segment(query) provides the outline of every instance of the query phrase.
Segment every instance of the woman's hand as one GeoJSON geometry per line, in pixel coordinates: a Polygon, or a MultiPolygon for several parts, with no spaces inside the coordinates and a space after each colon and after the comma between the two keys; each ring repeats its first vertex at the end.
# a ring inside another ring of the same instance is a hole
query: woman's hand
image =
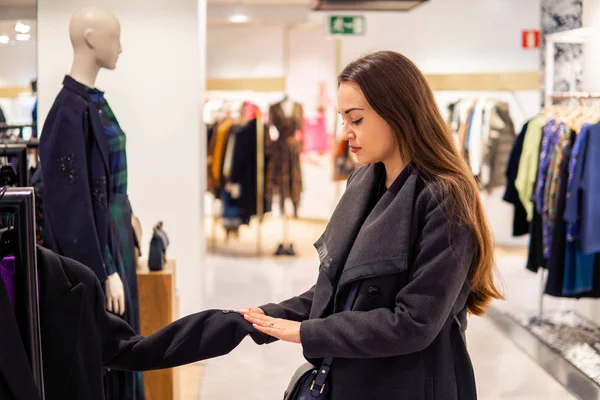
{"type": "Polygon", "coordinates": [[[244,316],[249,313],[264,315],[265,315],[264,311],[262,309],[255,307],[250,307],[243,309],[236,311],[243,316],[244,316]]]}
{"type": "Polygon", "coordinates": [[[254,327],[261,332],[276,338],[287,342],[301,344],[300,329],[301,322],[292,321],[281,319],[273,318],[260,313],[249,312],[244,315],[246,320],[253,324],[254,327]]]}

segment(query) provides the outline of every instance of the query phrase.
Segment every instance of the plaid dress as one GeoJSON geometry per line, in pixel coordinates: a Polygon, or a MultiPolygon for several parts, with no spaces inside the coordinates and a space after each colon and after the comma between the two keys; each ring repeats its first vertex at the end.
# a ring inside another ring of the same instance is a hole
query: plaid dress
{"type": "MultiPolygon", "coordinates": [[[[123,282],[125,293],[125,305],[126,311],[123,318],[136,332],[140,333],[138,294],[136,268],[134,234],[132,224],[132,212],[127,193],[128,187],[128,180],[126,146],[126,137],[108,103],[104,97],[104,93],[96,89],[91,89],[90,94],[92,101],[96,102],[100,111],[102,121],[108,140],[109,154],[110,182],[109,205],[111,236],[111,243],[105,251],[105,261],[108,274],[117,272],[123,282]]],[[[108,371],[105,375],[105,399],[110,400],[145,400],[142,374],[118,371],[108,371]]]]}

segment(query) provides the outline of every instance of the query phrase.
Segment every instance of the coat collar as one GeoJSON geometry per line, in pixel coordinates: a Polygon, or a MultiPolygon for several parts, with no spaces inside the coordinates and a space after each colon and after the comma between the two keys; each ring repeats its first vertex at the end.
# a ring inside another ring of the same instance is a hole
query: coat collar
{"type": "Polygon", "coordinates": [[[48,398],[62,398],[68,385],[69,380],[73,379],[72,375],[64,372],[70,370],[72,363],[76,361],[76,353],[78,348],[83,308],[83,285],[80,283],[74,286],[64,271],[62,259],[51,251],[38,247],[38,270],[41,290],[40,297],[40,309],[41,321],[45,392],[48,398]]]}
{"type": "Polygon", "coordinates": [[[6,289],[2,280],[0,278],[0,345],[8,352],[0,357],[0,372],[14,396],[18,400],[34,400],[39,398],[34,380],[32,371],[18,326],[15,314],[10,304],[6,289]]]}
{"type": "Polygon", "coordinates": [[[109,165],[109,152],[108,141],[106,137],[102,123],[99,116],[100,110],[98,106],[91,96],[90,92],[99,93],[103,93],[96,89],[90,88],[67,75],[63,81],[64,88],[74,93],[78,96],[83,99],[87,106],[90,116],[90,122],[92,126],[93,133],[96,139],[95,142],[100,151],[107,176],[110,172],[109,165]]]}
{"type": "Polygon", "coordinates": [[[364,271],[357,267],[392,260],[388,269],[399,267],[406,268],[411,244],[411,219],[418,180],[418,171],[410,163],[372,209],[371,205],[376,201],[378,184],[385,173],[383,164],[374,164],[362,168],[356,172],[334,212],[323,235],[315,244],[318,251],[322,267],[330,278],[339,288],[349,282],[364,276],[364,271]]]}

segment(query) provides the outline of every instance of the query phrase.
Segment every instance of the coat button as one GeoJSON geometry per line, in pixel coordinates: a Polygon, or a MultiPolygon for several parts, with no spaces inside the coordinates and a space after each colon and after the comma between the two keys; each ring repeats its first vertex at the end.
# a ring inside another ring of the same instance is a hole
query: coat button
{"type": "Polygon", "coordinates": [[[370,286],[368,289],[368,295],[370,298],[374,298],[378,296],[379,294],[379,288],[378,288],[374,286],[370,286]]]}

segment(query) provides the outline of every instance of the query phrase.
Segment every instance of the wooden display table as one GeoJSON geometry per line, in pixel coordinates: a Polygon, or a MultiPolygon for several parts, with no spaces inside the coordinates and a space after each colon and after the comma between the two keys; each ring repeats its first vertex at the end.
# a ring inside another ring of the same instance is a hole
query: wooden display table
{"type": "MultiPolygon", "coordinates": [[[[178,300],[176,294],[175,281],[176,261],[170,260],[166,263],[162,271],[154,272],[149,271],[147,267],[147,260],[140,260],[140,267],[137,272],[139,299],[141,334],[147,336],[154,333],[178,318],[178,300]]],[[[179,400],[177,374],[177,369],[166,369],[156,371],[144,372],[145,395],[147,400],[179,400]]]]}

